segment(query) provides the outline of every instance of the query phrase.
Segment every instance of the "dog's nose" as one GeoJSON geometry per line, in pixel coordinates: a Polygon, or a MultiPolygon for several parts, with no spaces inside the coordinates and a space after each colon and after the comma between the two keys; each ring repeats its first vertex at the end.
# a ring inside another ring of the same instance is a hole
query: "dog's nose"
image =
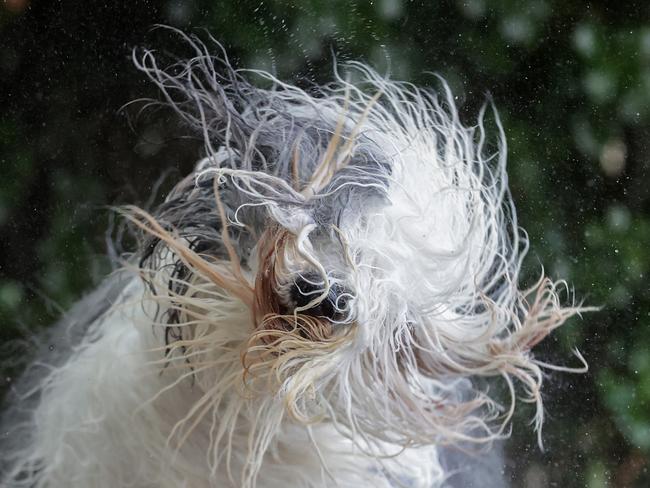
{"type": "MultiPolygon", "coordinates": [[[[351,294],[345,287],[338,283],[332,283],[329,288],[327,296],[319,302],[313,305],[309,309],[300,310],[301,314],[309,315],[315,317],[325,317],[333,321],[338,322],[343,321],[348,314],[348,305],[351,294]]],[[[290,291],[291,298],[294,308],[304,307],[322,295],[324,289],[324,285],[321,278],[316,275],[307,274],[296,277],[290,291]]]]}

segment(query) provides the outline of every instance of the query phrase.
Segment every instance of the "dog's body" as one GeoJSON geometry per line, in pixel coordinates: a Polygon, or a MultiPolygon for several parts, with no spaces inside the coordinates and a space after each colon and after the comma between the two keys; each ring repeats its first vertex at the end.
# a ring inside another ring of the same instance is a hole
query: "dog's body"
{"type": "MultiPolygon", "coordinates": [[[[482,112],[476,128],[462,127],[448,91],[441,102],[434,94],[385,80],[360,65],[351,66],[363,81],[353,84],[340,80],[312,95],[262,74],[276,84],[270,91],[255,88],[192,41],[197,57],[163,71],[148,51],[138,64],[162,90],[165,99],[204,139],[207,155],[188,178],[179,183],[153,216],[133,207],[125,214],[142,233],[142,247],[137,257],[68,319],[82,336],[65,360],[32,383],[33,405],[17,402],[5,419],[7,463],[4,482],[11,487],[198,487],[247,486],[432,487],[471,482],[447,445],[484,446],[503,436],[514,407],[514,380],[522,382],[530,399],[538,402],[538,428],[541,423],[541,367],[529,350],[579,308],[561,308],[554,283],[544,279],[528,292],[517,289],[518,272],[526,247],[517,227],[505,177],[505,144],[498,120],[500,151],[486,156],[482,112]],[[500,407],[481,386],[481,377],[502,376],[513,397],[511,407],[500,407]]],[[[501,467],[490,457],[491,478],[487,485],[502,486],[501,467]]]]}
{"type": "MultiPolygon", "coordinates": [[[[233,482],[225,469],[211,472],[207,457],[212,451],[210,440],[211,419],[205,419],[179,451],[167,446],[166,434],[201,396],[190,382],[182,382],[151,405],[146,405],[154,396],[174,381],[176,374],[162,374],[148,363],[157,358],[142,352],[160,346],[159,339],[152,333],[150,316],[139,307],[130,305],[140,301],[145,291],[141,281],[121,275],[113,278],[109,288],[119,285],[121,292],[112,304],[104,302],[106,290],[87,298],[84,306],[71,313],[59,327],[57,335],[70,337],[70,322],[75,329],[85,329],[83,342],[76,345],[73,358],[53,374],[30,423],[35,435],[31,442],[29,455],[45,486],[66,487],[203,487],[241,486],[240,476],[248,450],[246,437],[251,420],[243,413],[233,443],[231,466],[233,482]],[[98,320],[88,323],[83,315],[90,304],[107,310],[98,320]]],[[[321,455],[327,459],[329,474],[323,472],[318,452],[310,440],[307,431],[291,422],[285,422],[260,467],[259,487],[328,486],[330,474],[339,480],[339,486],[391,486],[381,469],[396,465],[391,459],[379,465],[329,426],[315,426],[312,433],[321,455]]],[[[434,449],[422,449],[401,459],[410,463],[395,473],[402,480],[428,480],[424,485],[409,482],[405,486],[434,486],[441,475],[434,449]]],[[[32,481],[20,483],[16,480],[16,486],[31,486],[32,481]]],[[[25,439],[13,439],[18,445],[25,439]]]]}

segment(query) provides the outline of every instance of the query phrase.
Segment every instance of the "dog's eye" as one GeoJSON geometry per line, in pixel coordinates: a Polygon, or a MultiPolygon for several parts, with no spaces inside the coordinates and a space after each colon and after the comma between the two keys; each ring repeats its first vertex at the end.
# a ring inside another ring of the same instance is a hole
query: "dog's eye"
{"type": "MultiPolygon", "coordinates": [[[[334,322],[340,322],[345,321],[349,314],[348,306],[352,295],[344,286],[338,283],[331,283],[327,296],[319,302],[304,310],[299,311],[302,314],[327,318],[334,322]]],[[[322,281],[317,275],[307,274],[296,277],[289,292],[291,303],[293,309],[307,306],[311,302],[320,297],[323,293],[324,285],[322,281]]]]}

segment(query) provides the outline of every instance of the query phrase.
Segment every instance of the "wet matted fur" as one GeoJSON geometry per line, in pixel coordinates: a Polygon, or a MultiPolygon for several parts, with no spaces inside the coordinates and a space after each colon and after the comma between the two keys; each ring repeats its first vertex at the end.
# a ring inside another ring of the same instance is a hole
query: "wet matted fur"
{"type": "Polygon", "coordinates": [[[178,33],[195,52],[194,57],[161,67],[154,51],[136,51],[135,64],[159,87],[162,97],[150,104],[171,107],[186,127],[203,138],[206,155],[153,213],[132,206],[120,210],[141,234],[140,251],[115,278],[75,309],[61,327],[76,323],[79,338],[65,357],[50,367],[33,366],[3,419],[3,487],[224,487],[399,486],[416,487],[504,485],[501,462],[490,446],[507,435],[518,395],[537,405],[534,427],[540,433],[544,414],[540,390],[545,368],[569,370],[537,361],[531,349],[583,307],[561,304],[560,293],[568,288],[543,276],[531,289],[519,289],[519,270],[527,249],[527,237],[518,226],[506,176],[506,141],[497,113],[491,110],[496,135],[489,144],[483,107],[474,126],[461,124],[449,87],[438,79],[439,93],[386,79],[361,63],[349,63],[332,84],[304,91],[260,71],[234,70],[216,43],[217,56],[197,38],[178,33]],[[505,385],[506,398],[492,398],[488,377],[505,385]],[[481,477],[467,473],[481,466],[481,477]]]}

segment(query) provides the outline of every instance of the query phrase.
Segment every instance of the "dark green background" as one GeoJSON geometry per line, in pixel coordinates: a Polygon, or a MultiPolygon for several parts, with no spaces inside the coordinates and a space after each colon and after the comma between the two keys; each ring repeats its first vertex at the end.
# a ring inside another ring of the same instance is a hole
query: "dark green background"
{"type": "MultiPolygon", "coordinates": [[[[331,77],[332,51],[341,59],[362,59],[399,78],[426,85],[434,81],[425,71],[440,73],[450,81],[468,123],[489,92],[500,111],[508,135],[511,186],[522,224],[530,233],[531,249],[525,273],[530,280],[542,263],[551,276],[566,278],[587,304],[602,305],[603,310],[573,321],[538,350],[541,357],[567,362],[572,347],[578,346],[592,367],[587,375],[550,374],[546,384],[545,452],[540,452],[526,422],[533,412],[525,409],[517,419],[508,451],[514,486],[603,487],[649,486],[650,416],[650,302],[648,279],[650,264],[650,4],[645,1],[592,2],[528,0],[409,2],[403,0],[347,1],[122,1],[114,2],[5,0],[0,6],[0,337],[3,342],[48,325],[110,269],[105,255],[106,230],[112,222],[106,204],[145,203],[156,194],[154,184],[162,173],[171,170],[170,181],[187,172],[200,153],[198,145],[176,137],[175,123],[162,116],[129,121],[118,108],[135,98],[156,95],[130,61],[131,48],[142,45],[183,53],[174,37],[146,33],[155,22],[188,29],[204,27],[223,43],[238,66],[267,68],[289,82],[326,81],[331,77]]],[[[6,387],[17,369],[6,363],[0,385],[6,387]]]]}

